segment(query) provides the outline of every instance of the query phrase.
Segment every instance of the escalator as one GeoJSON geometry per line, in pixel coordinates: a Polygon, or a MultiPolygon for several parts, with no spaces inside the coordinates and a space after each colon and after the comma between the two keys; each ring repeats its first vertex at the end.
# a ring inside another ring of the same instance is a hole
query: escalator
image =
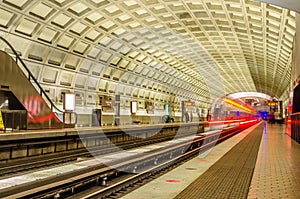
{"type": "Polygon", "coordinates": [[[69,113],[59,110],[50,99],[46,93],[19,56],[12,46],[4,38],[0,37],[11,50],[14,54],[15,58],[12,57],[4,51],[0,51],[0,107],[3,117],[8,117],[8,113],[14,113],[18,112],[23,113],[21,125],[14,121],[11,122],[10,119],[4,118],[3,119],[13,124],[11,128],[30,129],[65,128],[70,127],[74,127],[77,119],[66,121],[65,118],[76,118],[76,113],[73,112],[69,113]],[[24,110],[27,120],[24,125],[24,110]]]}

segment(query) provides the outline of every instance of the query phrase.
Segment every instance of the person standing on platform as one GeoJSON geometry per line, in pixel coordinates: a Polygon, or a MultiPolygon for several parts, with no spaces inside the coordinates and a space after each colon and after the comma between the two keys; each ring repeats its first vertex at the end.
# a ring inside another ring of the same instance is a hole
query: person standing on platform
{"type": "Polygon", "coordinates": [[[189,122],[189,114],[187,110],[185,113],[185,116],[186,122],[189,122]]]}

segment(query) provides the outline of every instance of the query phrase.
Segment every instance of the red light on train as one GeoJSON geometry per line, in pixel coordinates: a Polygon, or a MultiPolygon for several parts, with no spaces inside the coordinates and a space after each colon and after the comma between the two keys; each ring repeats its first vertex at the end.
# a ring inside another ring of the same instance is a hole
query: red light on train
{"type": "Polygon", "coordinates": [[[255,119],[254,120],[250,120],[242,122],[240,122],[240,124],[244,124],[253,122],[257,122],[259,120],[255,119]]]}
{"type": "Polygon", "coordinates": [[[242,122],[246,120],[247,119],[241,118],[243,119],[237,119],[227,120],[223,120],[211,121],[213,120],[207,121],[209,124],[229,124],[238,122],[242,122]]]}

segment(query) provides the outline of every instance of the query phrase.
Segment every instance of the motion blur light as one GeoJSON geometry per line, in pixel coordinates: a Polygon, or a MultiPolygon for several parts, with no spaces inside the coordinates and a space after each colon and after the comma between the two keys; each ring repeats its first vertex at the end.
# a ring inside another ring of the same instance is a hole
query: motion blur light
{"type": "Polygon", "coordinates": [[[234,106],[241,109],[251,113],[252,112],[255,110],[252,110],[241,105],[229,99],[226,98],[222,100],[226,101],[225,102],[234,106]]]}

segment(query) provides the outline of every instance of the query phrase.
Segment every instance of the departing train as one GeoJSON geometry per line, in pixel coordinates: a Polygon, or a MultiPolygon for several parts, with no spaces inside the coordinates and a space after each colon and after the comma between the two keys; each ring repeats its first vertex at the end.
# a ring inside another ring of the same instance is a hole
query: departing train
{"type": "Polygon", "coordinates": [[[257,112],[255,108],[246,103],[243,99],[239,98],[233,99],[227,98],[223,98],[219,100],[218,100],[211,114],[207,118],[207,124],[204,131],[216,129],[221,129],[233,126],[237,126],[246,125],[250,123],[254,123],[259,121],[259,117],[257,112]]]}

